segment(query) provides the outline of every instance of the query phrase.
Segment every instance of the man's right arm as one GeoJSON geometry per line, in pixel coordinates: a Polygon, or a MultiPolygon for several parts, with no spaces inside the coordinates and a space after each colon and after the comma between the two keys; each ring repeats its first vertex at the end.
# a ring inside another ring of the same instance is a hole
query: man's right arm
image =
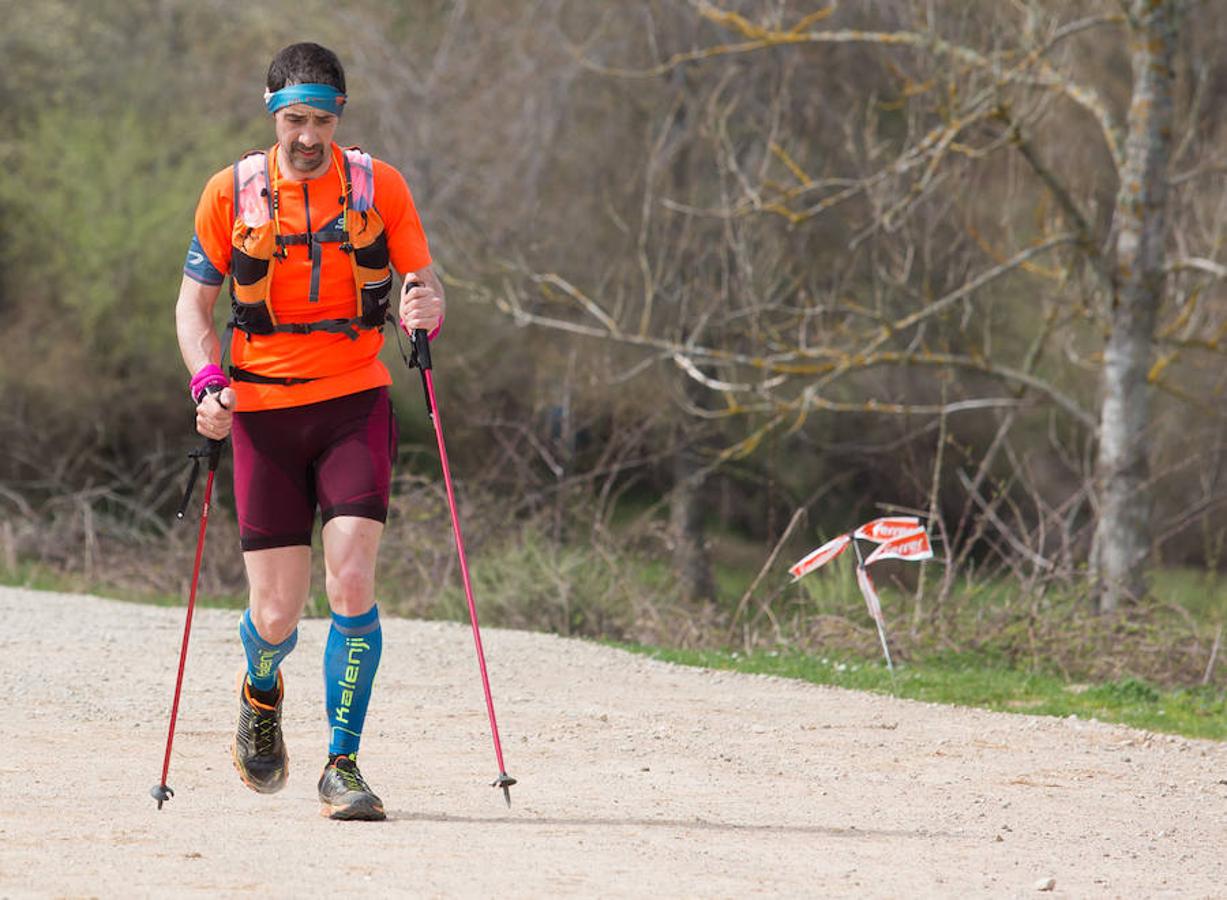
{"type": "Polygon", "coordinates": [[[213,311],[222,286],[203,284],[184,274],[175,310],[177,335],[182,357],[190,374],[194,374],[209,364],[220,365],[221,351],[220,341],[213,324],[213,311]]]}
{"type": "Polygon", "coordinates": [[[194,375],[205,366],[220,364],[221,348],[213,322],[214,307],[229,269],[230,255],[230,235],[233,223],[233,172],[228,168],[215,173],[205,185],[194,215],[194,232],[187,249],[183,270],[183,277],[176,306],[176,330],[182,357],[190,373],[194,375]]]}
{"type": "MultiPolygon", "coordinates": [[[[203,191],[195,215],[195,230],[186,255],[183,277],[175,310],[177,336],[182,357],[189,372],[194,376],[202,375],[215,384],[225,380],[221,372],[201,373],[207,367],[220,366],[222,348],[213,321],[214,308],[229,267],[230,246],[229,237],[233,219],[233,173],[228,167],[212,176],[203,191]]],[[[219,439],[229,434],[235,402],[234,392],[227,387],[217,394],[206,394],[197,407],[197,430],[208,437],[219,439]]]]}
{"type": "MultiPolygon", "coordinates": [[[[195,374],[208,364],[219,365],[221,357],[221,344],[213,324],[213,310],[222,286],[203,284],[184,274],[176,307],[176,328],[181,354],[189,372],[195,374]]],[[[234,392],[228,386],[219,393],[206,395],[197,407],[196,424],[199,433],[215,440],[222,440],[230,433],[235,402],[234,392]]]]}

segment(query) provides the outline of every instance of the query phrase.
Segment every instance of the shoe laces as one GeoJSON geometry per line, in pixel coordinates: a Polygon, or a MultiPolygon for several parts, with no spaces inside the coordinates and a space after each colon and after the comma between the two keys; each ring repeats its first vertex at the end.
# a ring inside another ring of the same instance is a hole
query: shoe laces
{"type": "Polygon", "coordinates": [[[334,761],[333,767],[348,790],[352,791],[369,792],[369,787],[364,780],[354,759],[348,756],[341,756],[334,761]]]}
{"type": "Polygon", "coordinates": [[[279,722],[276,712],[271,711],[267,713],[257,713],[252,724],[252,730],[254,737],[255,756],[268,756],[273,755],[276,743],[279,722]]]}

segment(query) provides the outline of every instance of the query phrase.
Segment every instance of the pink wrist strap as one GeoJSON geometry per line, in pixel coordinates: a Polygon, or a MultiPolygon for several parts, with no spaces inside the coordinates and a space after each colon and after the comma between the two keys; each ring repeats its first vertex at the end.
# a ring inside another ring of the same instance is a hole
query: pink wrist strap
{"type": "Polygon", "coordinates": [[[191,379],[189,387],[190,394],[194,402],[199,403],[208,388],[213,386],[226,387],[231,383],[220,367],[214,364],[209,364],[199,370],[191,379]]]}
{"type": "MultiPolygon", "coordinates": [[[[443,323],[443,317],[440,317],[439,323],[436,328],[429,332],[427,336],[429,341],[433,341],[438,336],[441,331],[443,323]]],[[[411,330],[401,322],[401,327],[405,334],[412,336],[411,330]]]]}

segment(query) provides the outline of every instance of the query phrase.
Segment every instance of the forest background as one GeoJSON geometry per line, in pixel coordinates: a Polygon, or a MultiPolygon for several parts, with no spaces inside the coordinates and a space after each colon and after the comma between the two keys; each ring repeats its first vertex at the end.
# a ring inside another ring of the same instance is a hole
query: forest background
{"type": "MultiPolygon", "coordinates": [[[[1171,684],[1224,684],[1218,657],[1227,597],[1219,578],[1225,547],[1223,245],[1227,23],[1216,3],[1193,0],[865,0],[861,2],[502,0],[262,4],[175,0],[3,1],[0,142],[0,576],[19,583],[51,578],[141,599],[185,597],[196,530],[172,523],[194,434],[172,314],[195,204],[207,177],[273,137],[260,98],[268,60],[281,45],[311,39],[336,49],[347,69],[350,100],[339,137],[399,166],[409,180],[449,294],[446,333],[435,345],[436,378],[483,622],[670,646],[874,655],[878,640],[845,563],[790,585],[786,566],[822,541],[891,511],[925,517],[939,561],[876,568],[897,657],[970,653],[1079,678],[1134,675],[1171,684]]],[[[403,443],[381,567],[381,605],[409,616],[463,616],[445,499],[419,385],[387,341],[403,443]]],[[[245,588],[225,464],[201,583],[205,594],[241,603],[245,588]]]]}

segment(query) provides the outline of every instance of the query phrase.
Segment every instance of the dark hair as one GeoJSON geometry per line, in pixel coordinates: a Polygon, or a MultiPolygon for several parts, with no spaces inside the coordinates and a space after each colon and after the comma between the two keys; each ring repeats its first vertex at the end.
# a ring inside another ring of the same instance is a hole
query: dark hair
{"type": "Polygon", "coordinates": [[[315,43],[305,42],[290,45],[278,52],[269,66],[266,82],[268,90],[275,92],[290,84],[316,83],[330,85],[345,94],[346,86],[344,71],[339,59],[333,51],[315,43]]]}

